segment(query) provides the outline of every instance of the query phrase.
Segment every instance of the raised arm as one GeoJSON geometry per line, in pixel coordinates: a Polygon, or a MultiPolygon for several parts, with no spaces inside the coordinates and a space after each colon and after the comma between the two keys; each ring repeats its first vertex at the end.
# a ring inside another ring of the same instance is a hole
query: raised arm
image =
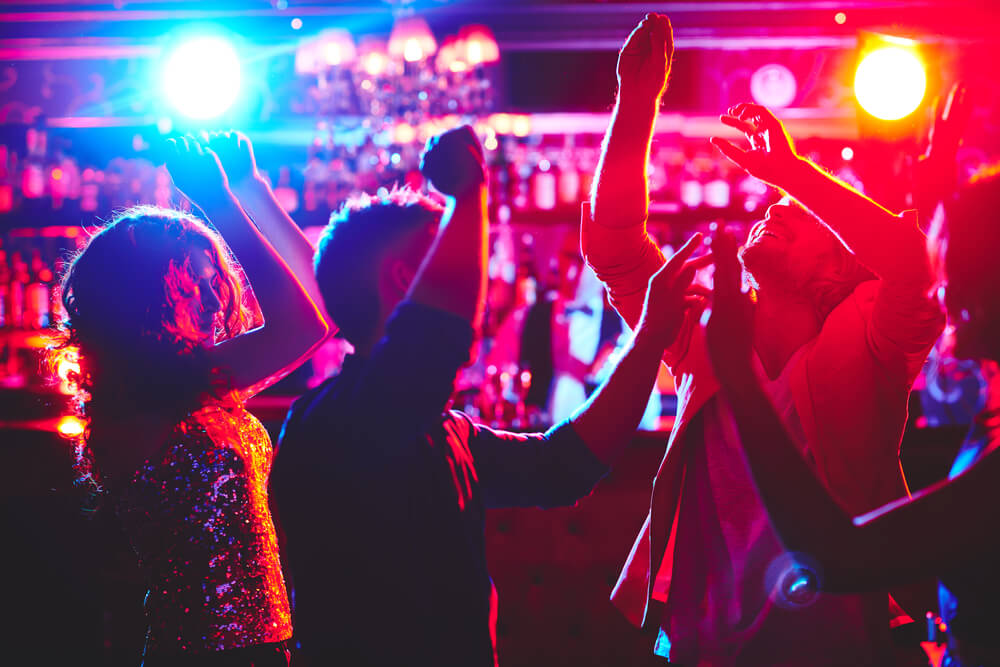
{"type": "Polygon", "coordinates": [[[486,272],[488,232],[486,174],[483,150],[472,128],[466,125],[437,136],[430,140],[421,162],[421,170],[438,191],[446,196],[447,203],[441,229],[414,278],[408,291],[407,300],[449,312],[469,321],[476,330],[480,327],[486,292],[486,272]]]}
{"type": "Polygon", "coordinates": [[[447,197],[447,207],[435,238],[409,286],[407,294],[386,323],[385,335],[373,348],[362,379],[354,388],[354,406],[372,406],[358,412],[361,417],[380,406],[393,405],[393,418],[366,422],[362,428],[380,445],[376,449],[390,456],[413,455],[413,438],[438,422],[452,393],[456,372],[468,360],[475,328],[479,326],[485,297],[486,235],[486,177],[482,151],[472,128],[465,126],[444,133],[429,142],[422,161],[422,171],[432,184],[447,197]]]}
{"type": "Polygon", "coordinates": [[[760,105],[744,103],[730,108],[729,113],[721,117],[722,122],[744,132],[750,142],[750,150],[742,149],[726,139],[713,137],[711,141],[729,159],[752,175],[785,191],[810,210],[842,239],[862,263],[884,280],[904,284],[918,292],[927,290],[931,286],[932,278],[926,251],[926,239],[913,220],[899,217],[796,153],[792,141],[782,124],[771,111],[760,105]]]}
{"type": "Polygon", "coordinates": [[[652,13],[646,17],[628,37],[619,55],[618,66],[619,91],[596,174],[590,205],[585,207],[582,219],[581,239],[584,256],[599,277],[608,287],[611,303],[631,328],[639,322],[649,278],[664,264],[664,258],[646,232],[645,226],[648,206],[646,167],[659,102],[666,86],[672,53],[672,32],[667,17],[652,13]]]}
{"type": "Polygon", "coordinates": [[[822,589],[834,592],[855,592],[879,590],[939,574],[960,563],[964,557],[1000,547],[998,532],[989,529],[1000,516],[996,490],[1000,474],[1000,456],[993,454],[956,479],[942,482],[909,498],[904,498],[853,520],[837,503],[796,448],[752,370],[750,336],[733,336],[734,331],[752,331],[752,308],[740,289],[740,270],[736,255],[736,242],[729,236],[718,236],[712,248],[716,263],[713,309],[707,332],[710,356],[725,397],[731,407],[747,461],[764,506],[786,549],[805,556],[804,563],[818,565],[822,589]],[[933,529],[933,539],[927,539],[928,529],[933,529]]]}
{"type": "Polygon", "coordinates": [[[649,159],[650,145],[661,97],[666,89],[673,50],[672,30],[668,17],[658,14],[648,14],[629,36],[619,55],[617,70],[619,85],[618,95],[595,176],[592,197],[592,212],[595,222],[610,227],[628,227],[644,221],[647,215],[648,195],[646,167],[649,159]]]}
{"type": "Polygon", "coordinates": [[[314,248],[300,228],[289,216],[276,199],[270,186],[258,171],[251,141],[242,133],[234,132],[216,133],[209,136],[207,146],[215,153],[226,172],[230,189],[236,197],[244,211],[286,263],[317,308],[332,333],[336,331],[325,309],[316,280],[313,267],[314,248]]]}
{"type": "Polygon", "coordinates": [[[937,205],[954,193],[958,186],[958,175],[957,154],[971,114],[972,106],[967,86],[960,82],[953,85],[947,96],[938,100],[935,109],[935,119],[929,134],[925,153],[919,157],[914,166],[913,191],[913,201],[923,221],[930,221],[937,205]]]}
{"type": "Polygon", "coordinates": [[[664,350],[671,346],[677,337],[689,307],[700,311],[704,306],[704,297],[691,289],[696,269],[711,262],[711,256],[707,255],[691,260],[691,256],[701,244],[701,234],[696,234],[650,279],[644,306],[639,322],[624,354],[607,380],[571,417],[571,421],[580,437],[599,460],[607,464],[614,463],[638,427],[655,383],[664,350]]]}
{"type": "Polygon", "coordinates": [[[558,425],[545,434],[516,434],[497,432],[475,425],[467,425],[472,431],[469,444],[484,491],[485,502],[492,507],[569,505],[586,495],[619,457],[631,440],[638,426],[655,382],[663,350],[677,338],[686,310],[703,308],[705,297],[688,291],[697,267],[689,258],[701,242],[700,234],[695,234],[685,246],[650,279],[642,316],[624,355],[604,384],[566,423],[558,425]]]}
{"type": "Polygon", "coordinates": [[[216,345],[208,351],[210,363],[229,372],[236,389],[246,398],[276,382],[304,361],[327,335],[327,327],[315,306],[287,265],[248,218],[229,188],[226,176],[214,153],[193,139],[183,138],[168,142],[167,166],[178,188],[201,209],[220,233],[237,259],[253,289],[265,319],[264,326],[216,345]]]}

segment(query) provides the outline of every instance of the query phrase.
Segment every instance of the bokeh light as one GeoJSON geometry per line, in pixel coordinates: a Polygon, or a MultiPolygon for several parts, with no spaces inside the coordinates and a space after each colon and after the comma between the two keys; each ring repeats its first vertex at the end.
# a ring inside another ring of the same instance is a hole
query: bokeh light
{"type": "Polygon", "coordinates": [[[202,36],[184,40],[176,46],[167,58],[163,73],[163,86],[165,96],[178,112],[187,117],[202,120],[214,118],[228,110],[236,100],[240,90],[241,70],[239,59],[233,46],[223,38],[215,36],[202,36]]]}
{"type": "Polygon", "coordinates": [[[896,46],[887,46],[873,51],[865,56],[857,69],[854,83],[856,98],[864,110],[878,118],[885,120],[895,120],[905,117],[916,109],[922,100],[926,89],[926,75],[920,58],[911,50],[896,46]]]}
{"type": "Polygon", "coordinates": [[[797,92],[797,83],[793,72],[786,66],[772,62],[759,68],[751,76],[750,85],[752,98],[759,104],[773,108],[783,108],[789,106],[795,99],[797,92]]]}
{"type": "Polygon", "coordinates": [[[57,430],[60,435],[66,438],[75,438],[82,435],[86,429],[86,425],[79,417],[68,415],[60,418],[56,426],[57,430]]]}

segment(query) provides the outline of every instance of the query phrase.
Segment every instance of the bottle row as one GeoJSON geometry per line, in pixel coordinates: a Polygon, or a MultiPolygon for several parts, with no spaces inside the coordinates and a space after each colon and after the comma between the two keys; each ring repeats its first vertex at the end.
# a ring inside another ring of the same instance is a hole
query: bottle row
{"type": "MultiPolygon", "coordinates": [[[[63,135],[51,143],[46,128],[28,128],[22,142],[0,143],[0,215],[14,216],[18,226],[30,224],[87,223],[86,215],[101,216],[136,203],[176,206],[181,199],[173,187],[168,172],[154,160],[156,141],[135,134],[131,150],[98,166],[93,159],[82,159],[72,140],[63,135]]],[[[262,144],[257,155],[283,206],[303,225],[320,224],[350,196],[404,183],[416,188],[424,186],[418,167],[422,146],[415,128],[404,124],[375,137],[363,133],[343,136],[321,123],[307,149],[282,149],[262,144]]],[[[484,145],[491,175],[491,208],[496,220],[503,222],[539,212],[574,209],[588,196],[601,149],[599,134],[532,135],[500,135],[484,124],[484,145]]],[[[673,210],[718,209],[756,210],[766,198],[766,187],[726,162],[705,140],[671,135],[656,138],[647,172],[652,200],[673,210]]],[[[851,182],[856,179],[851,168],[852,149],[816,139],[812,147],[817,160],[851,182]]]]}

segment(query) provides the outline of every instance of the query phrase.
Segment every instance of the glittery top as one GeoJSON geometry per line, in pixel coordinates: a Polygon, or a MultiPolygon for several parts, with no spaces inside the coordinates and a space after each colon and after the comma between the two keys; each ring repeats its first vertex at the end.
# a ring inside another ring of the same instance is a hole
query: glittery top
{"type": "Polygon", "coordinates": [[[150,586],[145,603],[148,620],[147,653],[164,653],[218,651],[289,639],[292,631],[288,600],[279,561],[276,534],[268,508],[267,483],[272,461],[271,439],[261,423],[234,400],[198,409],[176,425],[166,445],[142,465],[116,506],[150,586]]]}

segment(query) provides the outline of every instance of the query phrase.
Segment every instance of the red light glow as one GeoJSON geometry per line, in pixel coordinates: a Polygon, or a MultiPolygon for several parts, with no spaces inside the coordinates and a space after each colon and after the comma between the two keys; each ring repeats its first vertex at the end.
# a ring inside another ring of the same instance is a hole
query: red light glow
{"type": "Polygon", "coordinates": [[[57,424],[57,431],[63,437],[69,439],[75,438],[83,435],[86,429],[86,424],[79,418],[75,416],[69,415],[61,418],[57,424]]]}
{"type": "Polygon", "coordinates": [[[873,51],[865,56],[856,71],[854,86],[858,103],[871,115],[883,120],[898,120],[910,114],[921,104],[926,88],[926,74],[921,60],[913,50],[899,46],[887,46],[873,51]]]}

